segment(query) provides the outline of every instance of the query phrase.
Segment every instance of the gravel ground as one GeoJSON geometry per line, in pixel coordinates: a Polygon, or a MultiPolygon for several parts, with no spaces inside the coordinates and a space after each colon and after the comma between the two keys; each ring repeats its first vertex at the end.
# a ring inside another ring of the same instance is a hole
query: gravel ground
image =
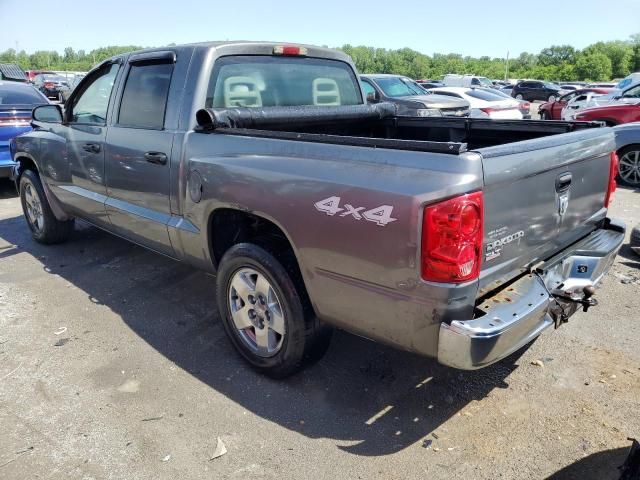
{"type": "MultiPolygon", "coordinates": [[[[0,184],[0,478],[5,479],[301,479],[415,479],[614,479],[630,445],[627,436],[640,436],[640,325],[640,260],[625,246],[599,292],[600,307],[575,315],[567,326],[542,336],[525,354],[477,372],[456,372],[428,360],[338,332],[325,359],[301,374],[280,383],[260,376],[247,369],[226,341],[213,299],[213,278],[90,227],[79,225],[70,242],[52,248],[33,242],[9,184],[0,184]],[[227,453],[214,459],[218,438],[226,446],[227,453]]],[[[639,218],[640,192],[620,188],[611,211],[631,224],[639,218]]]]}

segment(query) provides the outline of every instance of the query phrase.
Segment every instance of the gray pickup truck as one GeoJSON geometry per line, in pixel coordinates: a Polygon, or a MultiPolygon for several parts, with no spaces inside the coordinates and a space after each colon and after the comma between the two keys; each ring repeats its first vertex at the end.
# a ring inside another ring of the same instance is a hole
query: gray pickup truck
{"type": "Polygon", "coordinates": [[[525,346],[548,328],[561,325],[578,309],[596,305],[593,288],[610,267],[624,238],[625,225],[606,216],[615,183],[616,162],[614,134],[602,124],[398,116],[392,104],[366,105],[354,66],[345,54],[321,48],[267,43],[225,42],[150,49],[114,57],[92,70],[72,92],[64,112],[54,104],[33,109],[33,131],[16,138],[10,146],[16,164],[13,171],[28,224],[37,242],[54,243],[68,239],[75,217],[143,246],[216,275],[218,304],[224,328],[236,349],[256,369],[277,378],[291,374],[326,351],[333,326],[435,359],[452,367],[469,370],[486,366],[525,346]]]}

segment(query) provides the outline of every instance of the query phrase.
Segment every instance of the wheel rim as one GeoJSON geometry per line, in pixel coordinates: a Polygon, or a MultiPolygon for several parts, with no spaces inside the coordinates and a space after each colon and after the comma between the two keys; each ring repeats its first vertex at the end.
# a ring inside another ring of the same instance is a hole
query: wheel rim
{"type": "Polygon", "coordinates": [[[521,100],[523,99],[523,96],[521,94],[517,94],[516,97],[516,99],[521,100]]]}
{"type": "Polygon", "coordinates": [[[556,97],[552,95],[552,97],[551,95],[548,99],[549,102],[555,102],[556,98],[556,97]]]}
{"type": "Polygon", "coordinates": [[[626,153],[619,161],[619,175],[627,183],[635,185],[640,185],[640,150],[634,150],[626,153]]]}
{"type": "Polygon", "coordinates": [[[24,187],[24,196],[27,218],[32,227],[38,232],[41,232],[44,226],[44,216],[42,210],[42,204],[37,193],[34,190],[31,183],[26,183],[24,187]]]}
{"type": "Polygon", "coordinates": [[[241,340],[255,354],[262,357],[270,357],[278,353],[282,347],[283,341],[286,334],[284,312],[276,291],[264,274],[252,268],[246,267],[235,272],[229,283],[228,292],[229,307],[234,325],[241,340]]]}

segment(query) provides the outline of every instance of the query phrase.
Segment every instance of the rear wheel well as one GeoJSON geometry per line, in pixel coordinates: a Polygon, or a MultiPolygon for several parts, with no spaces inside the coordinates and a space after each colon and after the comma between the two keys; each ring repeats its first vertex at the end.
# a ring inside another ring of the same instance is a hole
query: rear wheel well
{"type": "Polygon", "coordinates": [[[299,287],[300,294],[304,296],[307,301],[308,308],[313,308],[311,304],[295,253],[292,244],[279,226],[267,219],[251,213],[232,209],[217,209],[211,216],[209,222],[209,241],[211,256],[216,269],[227,250],[238,243],[251,243],[259,246],[269,252],[285,267],[292,279],[299,287]]]}
{"type": "Polygon", "coordinates": [[[209,222],[210,244],[212,258],[217,266],[227,250],[234,245],[240,243],[253,243],[269,251],[276,256],[284,255],[295,261],[295,254],[292,246],[285,234],[276,224],[262,217],[250,213],[232,209],[218,209],[212,215],[209,222]]]}

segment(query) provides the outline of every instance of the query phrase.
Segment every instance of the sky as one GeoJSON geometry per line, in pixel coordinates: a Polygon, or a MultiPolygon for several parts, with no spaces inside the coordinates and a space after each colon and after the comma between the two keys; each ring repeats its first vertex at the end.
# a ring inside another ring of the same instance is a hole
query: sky
{"type": "Polygon", "coordinates": [[[600,0],[558,1],[541,0],[506,2],[474,0],[425,1],[333,0],[289,1],[247,0],[142,0],[0,0],[0,51],[12,48],[30,53],[37,50],[55,50],[62,52],[66,46],[87,51],[108,45],[139,45],[145,47],[213,40],[268,40],[338,47],[346,44],[395,49],[408,47],[429,55],[436,53],[456,53],[473,56],[505,57],[508,50],[512,58],[524,51],[535,53],[548,46],[566,44],[581,48],[598,41],[625,40],[632,34],[640,32],[640,0],[617,0],[613,3],[600,0]]]}

